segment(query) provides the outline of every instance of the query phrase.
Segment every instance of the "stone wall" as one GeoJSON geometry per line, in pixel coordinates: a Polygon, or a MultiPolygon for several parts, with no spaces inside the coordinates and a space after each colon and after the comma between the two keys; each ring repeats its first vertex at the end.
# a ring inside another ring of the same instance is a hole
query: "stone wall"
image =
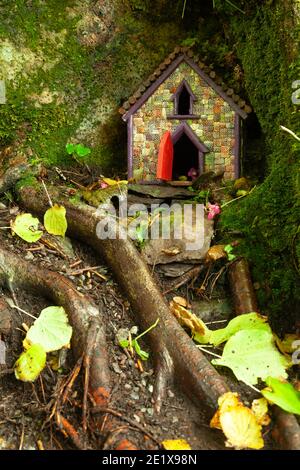
{"type": "Polygon", "coordinates": [[[194,103],[193,110],[194,115],[200,116],[199,120],[187,120],[188,124],[201,141],[209,148],[210,152],[205,154],[204,171],[212,170],[217,171],[225,170],[224,176],[227,180],[234,178],[234,152],[235,142],[234,129],[235,113],[224,99],[205,83],[203,79],[186,63],[181,63],[177,69],[165,80],[133,117],[133,175],[136,179],[150,181],[156,179],[156,168],[159,144],[162,136],[168,130],[172,132],[181,124],[182,120],[171,120],[167,117],[173,114],[173,102],[171,98],[183,79],[186,79],[197,99],[194,103]]]}

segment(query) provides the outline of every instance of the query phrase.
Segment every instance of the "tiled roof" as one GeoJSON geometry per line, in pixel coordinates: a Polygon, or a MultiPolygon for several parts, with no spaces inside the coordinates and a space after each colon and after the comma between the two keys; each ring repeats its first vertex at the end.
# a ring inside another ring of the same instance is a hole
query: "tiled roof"
{"type": "Polygon", "coordinates": [[[246,118],[248,114],[252,112],[252,108],[231,88],[226,85],[221,77],[217,76],[216,72],[209,66],[203,63],[193,52],[189,47],[176,47],[172,53],[168,56],[150,76],[127,101],[125,101],[119,111],[125,120],[138,109],[155,90],[182,61],[189,63],[203,79],[223,97],[238,113],[241,117],[246,118]]]}

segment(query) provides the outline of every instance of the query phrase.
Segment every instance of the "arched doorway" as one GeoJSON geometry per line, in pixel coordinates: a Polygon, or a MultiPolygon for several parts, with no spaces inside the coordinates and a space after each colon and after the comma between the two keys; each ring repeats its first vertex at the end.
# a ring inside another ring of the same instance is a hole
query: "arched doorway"
{"type": "Polygon", "coordinates": [[[184,176],[191,180],[190,172],[194,169],[199,176],[203,172],[204,166],[204,154],[208,152],[209,150],[198,138],[185,121],[184,123],[180,124],[172,135],[173,149],[174,147],[173,159],[172,180],[177,180],[181,177],[184,176]]]}

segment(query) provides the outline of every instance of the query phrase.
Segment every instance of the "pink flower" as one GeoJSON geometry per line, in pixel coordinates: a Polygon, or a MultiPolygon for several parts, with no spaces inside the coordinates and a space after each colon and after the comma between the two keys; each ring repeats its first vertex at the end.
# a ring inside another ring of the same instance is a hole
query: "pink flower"
{"type": "Polygon", "coordinates": [[[221,213],[221,209],[219,205],[217,204],[212,204],[208,203],[207,205],[208,213],[208,219],[210,220],[214,219],[215,216],[221,213]]]}
{"type": "Polygon", "coordinates": [[[192,168],[188,171],[188,175],[187,173],[188,177],[189,177],[193,180],[195,180],[196,179],[198,175],[198,171],[194,168],[192,168]]]}
{"type": "Polygon", "coordinates": [[[100,188],[103,189],[107,188],[109,185],[106,183],[102,181],[100,185],[100,188]]]}

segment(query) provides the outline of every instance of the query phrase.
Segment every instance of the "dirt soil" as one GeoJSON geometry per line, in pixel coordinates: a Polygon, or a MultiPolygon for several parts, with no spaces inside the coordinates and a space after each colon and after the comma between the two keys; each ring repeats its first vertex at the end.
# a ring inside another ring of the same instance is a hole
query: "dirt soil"
{"type": "MultiPolygon", "coordinates": [[[[116,332],[121,328],[130,328],[137,324],[127,301],[118,288],[105,264],[91,248],[72,240],[74,254],[72,258],[63,257],[59,252],[38,242],[33,247],[16,236],[12,236],[10,229],[0,229],[0,245],[33,263],[37,263],[47,269],[56,270],[73,281],[79,291],[90,295],[105,313],[107,337],[113,390],[110,408],[118,411],[125,417],[129,417],[153,436],[154,441],[126,422],[120,422],[121,427],[125,426],[127,437],[137,444],[140,449],[159,449],[158,443],[165,439],[186,439],[193,449],[225,449],[223,433],[208,427],[213,412],[205,410],[198,402],[197,407],[192,403],[174,386],[170,385],[160,416],[154,413],[152,396],[155,377],[151,352],[146,341],[141,341],[142,348],[150,353],[150,360],[142,362],[142,372],[137,366],[135,361],[126,354],[116,342],[116,332]],[[78,270],[96,266],[99,275],[87,271],[77,274],[78,270]],[[71,267],[78,261],[77,267],[71,267]]],[[[54,370],[58,360],[57,356],[53,355],[51,367],[50,361],[38,380],[32,384],[18,381],[13,374],[0,376],[0,449],[74,449],[73,443],[61,433],[51,416],[52,409],[61,386],[74,367],[72,353],[69,349],[66,354],[60,354],[60,370],[54,370]]],[[[6,343],[6,364],[1,364],[0,368],[11,367],[22,350],[22,340],[25,336],[24,323],[28,326],[33,322],[31,317],[19,311],[15,311],[13,332],[10,342],[6,343]]],[[[73,387],[70,397],[63,410],[64,415],[79,432],[82,428],[82,410],[83,376],[81,372],[73,387]]],[[[1,297],[17,300],[19,307],[29,313],[36,316],[49,304],[47,300],[27,292],[16,290],[12,291],[0,291],[1,297]]],[[[86,438],[87,447],[95,449],[109,448],[109,443],[112,436],[118,429],[114,430],[103,438],[97,429],[89,429],[86,438]]],[[[1,226],[6,227],[19,211],[14,203],[9,203],[6,209],[3,205],[1,211],[1,226]]],[[[250,400],[255,396],[251,390],[234,382],[234,387],[250,400]]],[[[175,295],[192,296],[192,291],[185,287],[180,290],[169,294],[168,300],[175,295]]],[[[211,312],[210,321],[225,319],[217,312],[211,312]]],[[[224,295],[224,281],[221,276],[220,289],[224,295]]],[[[267,448],[272,447],[272,442],[267,438],[267,448]]],[[[229,373],[227,381],[232,382],[232,377],[229,373]]]]}

